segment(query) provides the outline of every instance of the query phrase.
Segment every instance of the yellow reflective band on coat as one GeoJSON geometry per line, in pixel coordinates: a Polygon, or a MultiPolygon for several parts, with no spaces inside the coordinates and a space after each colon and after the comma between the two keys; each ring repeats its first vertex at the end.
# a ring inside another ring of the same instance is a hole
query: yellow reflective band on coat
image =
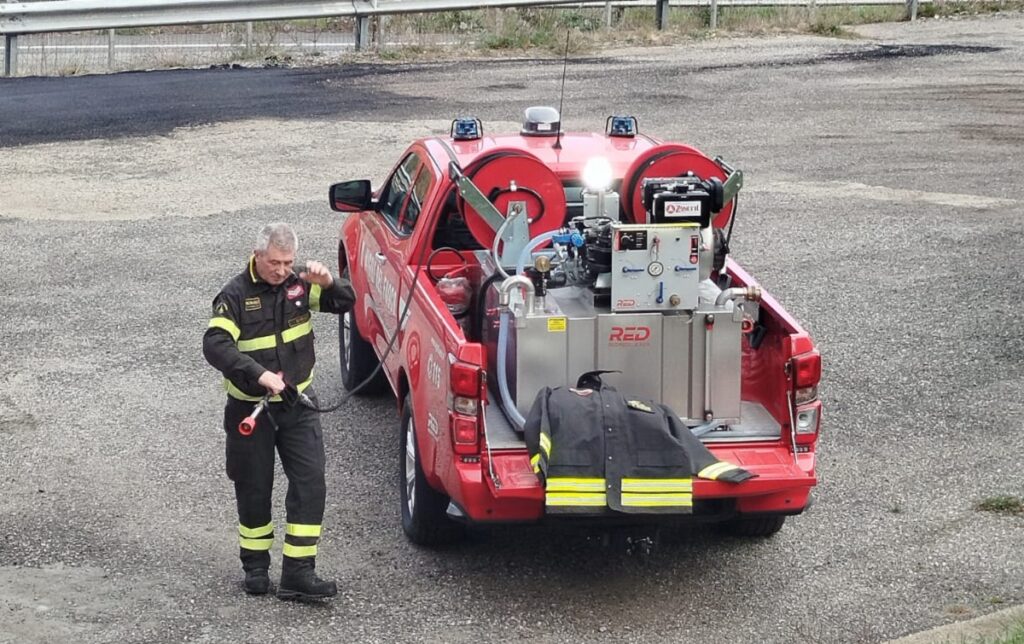
{"type": "Polygon", "coordinates": [[[540,469],[539,464],[541,458],[540,454],[536,454],[531,457],[530,462],[532,466],[534,473],[540,473],[540,469]]]}
{"type": "Polygon", "coordinates": [[[256,551],[269,551],[272,547],[275,540],[271,537],[260,539],[254,539],[242,537],[239,537],[239,543],[241,548],[256,551]]]}
{"type": "Polygon", "coordinates": [[[286,534],[298,537],[321,537],[321,525],[303,524],[296,524],[286,523],[286,534]]]}
{"type": "Polygon", "coordinates": [[[309,297],[309,307],[311,311],[320,312],[320,299],[322,291],[322,287],[318,284],[312,284],[310,288],[309,297]]]}
{"type": "Polygon", "coordinates": [[[545,502],[547,506],[560,507],[603,507],[607,505],[605,493],[585,493],[547,492],[545,502]]]}
{"type": "Polygon", "coordinates": [[[550,437],[543,433],[539,433],[539,441],[541,450],[543,451],[546,457],[550,458],[551,446],[551,442],[550,437]]]}
{"type": "Polygon", "coordinates": [[[227,318],[221,317],[213,317],[209,323],[208,328],[219,328],[229,333],[234,341],[237,341],[241,333],[240,329],[234,322],[227,318]]]}
{"type": "MultiPolygon", "coordinates": [[[[251,396],[243,392],[239,389],[228,379],[224,379],[224,387],[228,395],[238,400],[253,402],[259,402],[263,398],[260,396],[251,396]]],[[[312,372],[308,379],[301,383],[296,387],[299,392],[303,391],[311,385],[313,378],[312,372]]],[[[281,395],[276,395],[269,398],[270,402],[282,402],[281,395]]]]}
{"type": "Polygon", "coordinates": [[[688,494],[647,494],[629,493],[623,492],[621,496],[621,502],[623,507],[692,507],[692,495],[688,494]]]}
{"type": "Polygon", "coordinates": [[[289,557],[298,558],[315,557],[317,554],[317,545],[303,546],[297,546],[286,542],[283,545],[282,554],[289,557]]]}
{"type": "MultiPolygon", "coordinates": [[[[237,341],[238,349],[243,352],[251,352],[259,350],[270,349],[276,346],[276,335],[267,335],[249,339],[237,341]]],[[[288,343],[311,333],[312,329],[311,321],[308,321],[297,326],[282,331],[281,336],[283,342],[288,343]]]]}
{"type": "Polygon", "coordinates": [[[549,493],[554,492],[599,492],[603,494],[605,490],[605,479],[601,478],[580,478],[556,477],[547,479],[546,489],[549,493]]]}
{"type": "Polygon", "coordinates": [[[237,341],[238,349],[243,352],[251,352],[264,349],[274,348],[276,345],[276,336],[271,335],[237,341]]]}
{"type": "Polygon", "coordinates": [[[698,477],[712,480],[716,480],[718,477],[727,472],[738,468],[738,466],[732,464],[724,461],[721,461],[704,468],[698,473],[698,477]]]}
{"type": "Polygon", "coordinates": [[[668,479],[655,479],[623,478],[621,483],[623,492],[633,492],[664,493],[681,492],[688,493],[692,491],[692,479],[688,478],[668,479]]]}
{"type": "Polygon", "coordinates": [[[239,532],[240,536],[248,538],[265,538],[272,537],[274,528],[273,522],[263,526],[255,528],[250,528],[243,525],[239,524],[239,532]]]}

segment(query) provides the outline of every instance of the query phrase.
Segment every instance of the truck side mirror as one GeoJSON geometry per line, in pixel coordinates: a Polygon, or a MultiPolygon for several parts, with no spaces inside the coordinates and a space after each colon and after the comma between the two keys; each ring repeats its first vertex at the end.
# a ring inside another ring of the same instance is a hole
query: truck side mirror
{"type": "Polygon", "coordinates": [[[330,185],[329,198],[330,206],[334,211],[343,212],[356,212],[372,209],[372,193],[370,180],[351,180],[330,185]]]}

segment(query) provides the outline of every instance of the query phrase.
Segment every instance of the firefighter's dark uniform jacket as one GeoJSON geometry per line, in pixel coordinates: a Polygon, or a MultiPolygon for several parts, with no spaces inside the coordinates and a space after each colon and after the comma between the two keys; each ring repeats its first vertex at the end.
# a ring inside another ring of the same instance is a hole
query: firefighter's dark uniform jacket
{"type": "Polygon", "coordinates": [[[247,268],[227,283],[214,300],[212,316],[202,342],[206,359],[223,374],[228,396],[224,416],[227,473],[235,486],[239,523],[240,557],[245,570],[268,568],[275,534],[271,514],[276,449],[289,482],[286,499],[287,521],[283,549],[284,569],[311,566],[317,550],[325,504],[325,460],[319,413],[301,404],[287,404],[279,395],[271,397],[267,411],[259,416],[253,434],[245,437],[237,432],[238,423],[252,412],[255,404],[268,392],[257,381],[264,371],[283,372],[284,381],[316,400],[311,385],[315,360],[311,311],[341,313],[350,309],[355,297],[349,281],[336,278],[326,290],[292,275],[276,287],[259,278],[252,257],[247,268]]]}
{"type": "Polygon", "coordinates": [[[547,512],[599,513],[606,508],[627,513],[692,513],[692,476],[739,483],[756,475],[730,463],[717,460],[668,407],[648,400],[629,400],[598,378],[590,378],[588,387],[543,389],[538,394],[525,423],[525,437],[535,471],[545,485],[547,512]]]}
{"type": "MultiPolygon", "coordinates": [[[[214,300],[212,316],[203,341],[204,354],[208,361],[225,376],[224,386],[230,397],[246,401],[259,401],[266,391],[257,381],[264,371],[283,372],[285,381],[303,391],[311,384],[315,359],[311,312],[320,311],[337,314],[347,311],[354,301],[354,293],[349,281],[335,278],[331,287],[325,290],[318,285],[304,281],[293,274],[276,288],[259,278],[254,265],[254,258],[250,258],[248,267],[228,283],[214,300]]],[[[277,402],[281,397],[275,396],[270,400],[277,402]]]]}

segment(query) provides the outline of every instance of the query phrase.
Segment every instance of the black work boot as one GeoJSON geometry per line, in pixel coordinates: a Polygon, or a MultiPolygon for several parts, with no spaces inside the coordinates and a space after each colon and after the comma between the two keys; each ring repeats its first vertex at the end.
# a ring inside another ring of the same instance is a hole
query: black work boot
{"type": "Polygon", "coordinates": [[[270,589],[270,581],[268,569],[264,568],[258,568],[245,571],[244,589],[247,594],[260,595],[267,594],[270,589]]]}
{"type": "Polygon", "coordinates": [[[322,580],[315,574],[315,562],[313,558],[298,558],[284,557],[281,578],[277,593],[278,599],[306,601],[334,597],[337,593],[337,587],[335,582],[322,580]]]}

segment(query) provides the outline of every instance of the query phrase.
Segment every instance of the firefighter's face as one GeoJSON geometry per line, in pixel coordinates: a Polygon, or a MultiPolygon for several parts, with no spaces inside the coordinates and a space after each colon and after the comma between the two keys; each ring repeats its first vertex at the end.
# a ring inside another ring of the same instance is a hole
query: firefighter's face
{"type": "Polygon", "coordinates": [[[284,250],[271,245],[264,251],[254,251],[256,271],[262,279],[272,285],[279,285],[291,274],[295,256],[294,250],[284,250]]]}

